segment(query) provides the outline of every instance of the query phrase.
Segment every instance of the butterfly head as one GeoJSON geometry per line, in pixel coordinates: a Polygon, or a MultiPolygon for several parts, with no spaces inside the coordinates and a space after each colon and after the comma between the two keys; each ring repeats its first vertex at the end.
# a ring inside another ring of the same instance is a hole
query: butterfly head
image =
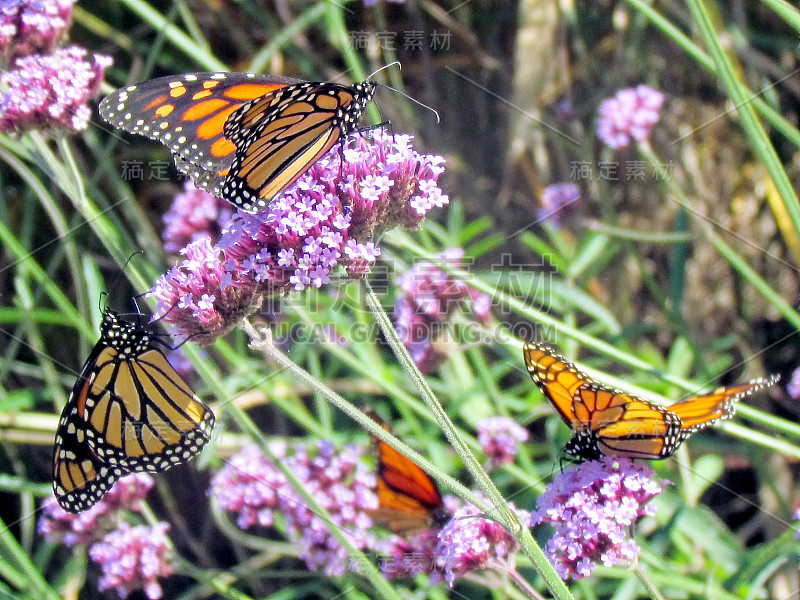
{"type": "Polygon", "coordinates": [[[151,336],[147,331],[136,325],[125,321],[114,311],[107,308],[104,313],[101,329],[101,338],[107,345],[111,346],[121,354],[127,357],[140,354],[149,348],[151,341],[151,336]]]}

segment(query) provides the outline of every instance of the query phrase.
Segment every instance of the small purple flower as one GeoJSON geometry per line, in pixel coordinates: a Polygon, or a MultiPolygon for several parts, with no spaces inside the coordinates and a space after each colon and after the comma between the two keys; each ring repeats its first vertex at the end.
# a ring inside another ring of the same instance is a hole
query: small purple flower
{"type": "Polygon", "coordinates": [[[621,90],[613,97],[603,101],[599,108],[599,117],[597,127],[598,137],[607,145],[613,149],[621,149],[626,147],[631,143],[631,139],[642,142],[647,139],[653,126],[659,121],[661,108],[664,101],[664,94],[646,85],[640,85],[635,88],[629,88],[621,90]]]}
{"type": "Polygon", "coordinates": [[[527,430],[508,417],[494,417],[485,419],[478,424],[478,440],[489,459],[489,469],[495,468],[500,465],[513,463],[517,450],[517,444],[528,440],[529,435],[527,430]]]}
{"type": "Polygon", "coordinates": [[[176,196],[168,212],[164,215],[163,220],[165,227],[163,233],[164,249],[169,252],[177,252],[191,242],[203,237],[218,238],[223,228],[230,223],[234,211],[231,204],[197,188],[192,182],[188,180],[184,187],[184,191],[176,196]]]}
{"type": "Polygon", "coordinates": [[[82,513],[74,514],[64,511],[53,497],[45,501],[42,507],[43,514],[39,522],[39,532],[52,542],[62,541],[68,547],[78,544],[87,544],[97,541],[114,525],[116,512],[124,510],[140,511],[141,502],[155,483],[150,475],[142,473],[134,473],[119,479],[103,498],[93,506],[82,513]]]}
{"type": "Polygon", "coordinates": [[[638,517],[655,515],[655,507],[646,503],[663,490],[663,485],[652,480],[654,473],[648,466],[634,464],[630,459],[605,457],[601,460],[587,462],[566,469],[554,479],[537,501],[537,509],[533,514],[533,524],[551,523],[555,529],[554,535],[548,542],[545,550],[560,577],[565,580],[570,577],[577,580],[590,575],[599,563],[609,567],[619,564],[630,564],[638,557],[639,547],[631,540],[625,539],[638,517]]]}
{"type": "Polygon", "coordinates": [[[135,590],[143,590],[150,600],[156,600],[162,597],[162,590],[156,578],[169,576],[172,572],[168,554],[169,542],[166,533],[169,528],[169,524],[162,522],[152,527],[142,526],[131,527],[128,523],[122,522],[118,529],[105,536],[102,541],[92,546],[89,552],[90,558],[101,566],[103,574],[99,584],[100,591],[115,588],[122,599],[135,590]]]}
{"type": "MultiPolygon", "coordinates": [[[[349,557],[329,531],[331,526],[311,511],[273,464],[267,460],[256,446],[250,446],[234,457],[213,479],[210,494],[222,509],[238,513],[237,525],[243,529],[256,525],[267,527],[272,525],[277,517],[284,520],[288,537],[300,547],[299,557],[305,560],[310,569],[322,568],[327,575],[342,576],[349,567],[349,557]]],[[[290,469],[316,501],[330,513],[334,526],[344,533],[355,547],[362,549],[371,545],[372,540],[367,530],[373,523],[366,511],[377,509],[378,501],[373,490],[376,484],[374,477],[360,461],[362,450],[350,445],[339,451],[328,441],[318,441],[314,452],[310,453],[301,444],[293,454],[287,454],[286,445],[276,442],[271,445],[272,452],[290,469]]]]}
{"type": "MultiPolygon", "coordinates": [[[[467,300],[472,302],[472,312],[479,324],[486,325],[491,321],[491,297],[476,290],[460,280],[453,277],[430,262],[424,260],[399,277],[396,282],[403,292],[396,301],[393,318],[396,331],[420,371],[429,374],[448,358],[448,353],[442,339],[448,332],[449,320],[457,308],[467,300]]],[[[444,251],[442,258],[448,266],[461,267],[464,253],[462,249],[453,248],[444,251]]]]}
{"type": "Polygon", "coordinates": [[[800,368],[796,368],[792,374],[791,380],[787,386],[786,391],[792,398],[796,399],[800,398],[800,368]]]}
{"type": "Polygon", "coordinates": [[[18,59],[15,64],[16,70],[3,73],[0,77],[0,88],[5,90],[0,98],[0,132],[56,128],[76,132],[86,129],[91,113],[86,104],[88,99],[97,95],[105,70],[112,62],[111,58],[103,55],[93,55],[90,62],[85,59],[87,50],[74,46],[57,50],[54,54],[46,56],[35,55],[18,59]]]}
{"type": "Polygon", "coordinates": [[[12,59],[26,56],[36,53],[52,53],[70,24],[72,17],[72,6],[76,0],[4,0],[0,6],[0,54],[12,59]]]}
{"type": "Polygon", "coordinates": [[[577,185],[570,183],[558,183],[546,187],[542,192],[540,199],[541,207],[538,213],[538,220],[541,222],[551,222],[557,229],[560,225],[561,217],[566,214],[575,210],[578,206],[577,202],[580,198],[580,190],[577,185]]]}
{"type": "MultiPolygon", "coordinates": [[[[797,520],[798,519],[800,519],[800,508],[798,508],[793,514],[793,518],[797,520]]],[[[798,528],[795,535],[796,539],[800,539],[800,528],[798,528]]]]}
{"type": "MultiPolygon", "coordinates": [[[[495,522],[481,517],[481,511],[472,505],[467,505],[455,512],[452,519],[439,533],[435,553],[451,588],[456,579],[472,571],[487,569],[508,571],[514,568],[514,556],[519,548],[518,543],[502,526],[495,522]]],[[[531,525],[531,512],[515,508],[510,502],[509,507],[515,512],[525,528],[531,525]]]]}
{"type": "MultiPolygon", "coordinates": [[[[209,343],[238,324],[241,319],[255,311],[264,298],[326,285],[340,268],[350,278],[366,278],[381,251],[371,240],[387,230],[399,225],[417,230],[425,215],[410,205],[413,198],[427,198],[438,207],[448,202],[435,183],[442,170],[440,157],[417,154],[409,144],[411,136],[374,131],[371,138],[356,136],[355,146],[344,149],[345,163],[341,162],[338,145],[318,161],[263,212],[254,215],[237,212],[215,247],[207,243],[201,248],[206,260],[189,264],[185,261],[157,282],[150,294],[159,299],[158,316],[175,325],[178,334],[202,343],[209,343]],[[213,308],[205,318],[214,317],[214,323],[194,325],[196,307],[202,294],[214,297],[213,308]],[[234,311],[227,306],[224,291],[230,287],[246,301],[235,303],[234,311]]],[[[196,242],[183,250],[196,253],[200,247],[196,242]]]]}

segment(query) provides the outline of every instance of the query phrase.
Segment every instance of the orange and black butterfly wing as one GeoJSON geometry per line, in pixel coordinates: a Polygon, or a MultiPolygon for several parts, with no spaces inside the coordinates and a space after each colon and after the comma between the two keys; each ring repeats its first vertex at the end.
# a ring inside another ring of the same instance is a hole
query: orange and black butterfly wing
{"type": "Polygon", "coordinates": [[[595,383],[589,376],[582,372],[572,363],[543,344],[526,343],[524,347],[524,358],[530,375],[543,394],[558,412],[562,418],[573,430],[578,431],[588,427],[586,416],[582,421],[574,411],[574,398],[579,389],[595,383]]]}
{"type": "Polygon", "coordinates": [[[53,461],[53,489],[58,502],[67,512],[74,513],[82,512],[96,503],[110,488],[117,479],[125,473],[123,469],[109,465],[100,459],[91,449],[86,441],[85,423],[82,416],[89,382],[84,375],[91,360],[91,356],[70,395],[61,417],[55,437],[53,461]]]}
{"type": "Polygon", "coordinates": [[[688,434],[683,431],[680,418],[666,408],[638,397],[627,394],[599,384],[595,384],[580,389],[575,398],[575,411],[579,418],[585,418],[589,425],[588,429],[596,447],[595,459],[602,455],[653,460],[665,458],[671,455],[688,434]]]}
{"type": "MultiPolygon", "coordinates": [[[[451,516],[445,506],[440,492],[434,480],[415,463],[378,438],[373,435],[373,443],[377,456],[377,493],[380,507],[371,513],[374,519],[383,524],[393,532],[404,535],[432,527],[442,527],[451,516]]],[[[385,429],[390,432],[389,426],[372,411],[367,411],[368,415],[385,429]]]]}
{"type": "Polygon", "coordinates": [[[154,79],[119,89],[104,98],[99,107],[100,115],[115,127],[160,141],[167,146],[175,157],[178,168],[189,174],[201,188],[218,196],[237,148],[224,134],[223,130],[228,117],[245,103],[297,82],[293,79],[242,73],[195,73],[154,79]]]}
{"type": "Polygon", "coordinates": [[[222,196],[247,212],[255,212],[266,206],[270,200],[293,183],[340,140],[355,129],[366,104],[371,100],[375,85],[369,82],[348,86],[331,83],[315,83],[307,82],[285,87],[245,105],[232,114],[225,125],[224,134],[237,146],[236,155],[222,190],[222,196]]]}
{"type": "Polygon", "coordinates": [[[185,461],[198,453],[210,438],[214,423],[214,415],[202,401],[195,396],[169,363],[149,333],[136,325],[122,321],[114,311],[107,310],[104,316],[100,339],[84,365],[62,413],[56,435],[53,465],[53,483],[56,497],[63,508],[70,512],[81,512],[98,501],[118,477],[130,472],[160,472],[185,461]]]}
{"type": "Polygon", "coordinates": [[[779,381],[779,375],[766,378],[759,378],[746,383],[728,387],[721,387],[706,395],[697,396],[669,406],[669,410],[678,416],[682,422],[682,430],[688,434],[692,433],[718,421],[730,418],[735,414],[737,403],[744,398],[773,385],[779,381]]]}
{"type": "Polygon", "coordinates": [[[528,343],[524,348],[524,356],[529,372],[546,397],[573,430],[573,437],[565,447],[565,453],[579,460],[595,460],[604,455],[651,459],[668,457],[680,442],[680,420],[662,407],[595,382],[572,363],[545,345],[528,343]]]}

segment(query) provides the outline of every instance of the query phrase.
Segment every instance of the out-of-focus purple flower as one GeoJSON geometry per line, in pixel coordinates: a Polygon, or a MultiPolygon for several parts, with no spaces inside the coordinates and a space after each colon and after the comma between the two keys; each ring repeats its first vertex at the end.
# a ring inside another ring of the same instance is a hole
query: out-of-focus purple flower
{"type": "Polygon", "coordinates": [[[800,398],[800,368],[796,368],[792,374],[791,380],[787,386],[786,391],[792,398],[796,399],[800,398]]]}
{"type": "Polygon", "coordinates": [[[0,100],[0,132],[55,128],[76,132],[86,129],[91,113],[86,104],[87,100],[98,93],[104,71],[113,61],[110,57],[95,54],[90,61],[85,60],[87,50],[74,46],[57,50],[54,54],[46,56],[36,55],[18,59],[15,64],[16,70],[5,72],[0,76],[0,86],[4,91],[0,100]]]}
{"type": "Polygon", "coordinates": [[[647,139],[653,126],[659,121],[661,108],[665,99],[664,94],[646,85],[640,85],[635,88],[629,88],[621,90],[613,97],[603,101],[599,108],[599,117],[597,127],[598,137],[607,145],[613,149],[625,148],[631,143],[631,139],[642,142],[647,139]]]}
{"type": "Polygon", "coordinates": [[[558,183],[546,187],[542,192],[540,199],[541,207],[538,213],[538,220],[541,222],[548,222],[553,224],[557,228],[560,226],[561,218],[566,214],[575,210],[578,206],[578,201],[580,198],[580,190],[577,185],[570,183],[558,183]]]}
{"type": "Polygon", "coordinates": [[[201,343],[209,343],[236,325],[242,318],[255,311],[263,298],[327,284],[340,268],[351,278],[364,278],[381,252],[371,240],[387,230],[400,225],[414,230],[419,227],[427,211],[449,201],[435,183],[443,170],[441,157],[417,154],[410,145],[411,135],[389,135],[377,129],[370,139],[357,135],[355,145],[344,150],[345,162],[341,162],[339,146],[334,147],[270,205],[269,210],[253,215],[237,211],[215,248],[198,241],[184,249],[183,254],[194,254],[202,247],[203,261],[187,260],[159,280],[150,293],[160,301],[155,315],[175,325],[179,335],[201,343]],[[226,305],[226,290],[236,288],[236,296],[245,298],[246,302],[235,302],[235,311],[226,305]],[[201,302],[207,307],[206,322],[193,325],[201,302]]]}
{"type": "MultiPolygon", "coordinates": [[[[481,511],[472,505],[467,505],[456,511],[451,520],[439,533],[435,551],[439,564],[444,570],[445,577],[451,587],[456,579],[472,571],[487,569],[508,571],[514,568],[514,556],[519,547],[515,539],[498,523],[481,517],[481,511]]],[[[510,502],[509,507],[515,512],[525,528],[531,525],[531,512],[515,508],[510,502]]]]}
{"type": "Polygon", "coordinates": [[[517,450],[517,444],[528,440],[529,435],[527,430],[508,417],[493,417],[482,420],[478,425],[478,440],[489,459],[489,469],[495,468],[500,465],[513,463],[517,450]]]}
{"type": "MultiPolygon", "coordinates": [[[[798,508],[793,514],[793,518],[797,520],[798,519],[800,519],[800,508],[798,508]]],[[[796,539],[800,539],[800,528],[798,528],[795,535],[796,539]]]]}
{"type": "Polygon", "coordinates": [[[115,588],[122,599],[135,590],[143,590],[150,600],[156,600],[162,597],[162,590],[156,578],[171,575],[172,569],[168,554],[169,543],[166,533],[169,528],[169,524],[162,522],[152,527],[142,526],[131,527],[128,523],[123,522],[118,529],[105,536],[102,541],[92,546],[89,552],[90,558],[101,566],[103,574],[99,584],[100,591],[115,588]]]}
{"type": "Polygon", "coordinates": [[[77,544],[88,544],[99,540],[114,524],[116,511],[127,510],[140,511],[142,501],[154,484],[153,477],[144,473],[132,473],[118,480],[103,498],[90,508],[82,513],[74,514],[64,511],[53,497],[45,501],[42,507],[43,514],[39,522],[39,531],[51,542],[62,542],[68,547],[77,544]]]}
{"type": "Polygon", "coordinates": [[[223,229],[230,223],[234,211],[232,205],[226,201],[197,188],[191,181],[187,181],[183,192],[176,196],[168,212],[164,215],[163,220],[165,227],[162,235],[164,240],[164,249],[169,252],[177,252],[191,242],[203,237],[218,238],[223,229]]]}
{"type": "MultiPolygon", "coordinates": [[[[491,319],[491,297],[474,289],[461,280],[453,277],[430,262],[424,260],[399,277],[396,282],[403,292],[396,301],[393,317],[396,331],[420,371],[426,374],[436,369],[449,356],[443,339],[449,332],[449,319],[457,308],[463,305],[465,300],[470,300],[473,314],[478,322],[485,326],[491,319]]],[[[446,249],[440,258],[450,267],[461,267],[464,253],[461,248],[446,249]]]]}
{"type": "Polygon", "coordinates": [[[346,535],[354,546],[360,549],[368,547],[373,541],[367,530],[373,523],[366,511],[377,509],[378,501],[374,492],[375,478],[361,462],[361,449],[350,445],[339,451],[328,441],[318,441],[315,452],[309,453],[302,444],[293,454],[287,454],[285,444],[273,443],[270,449],[294,474],[316,501],[330,513],[334,524],[327,524],[310,510],[274,465],[266,459],[256,445],[246,448],[232,459],[213,479],[210,494],[222,509],[238,513],[237,525],[243,529],[253,525],[270,526],[279,517],[285,521],[287,534],[292,541],[300,546],[299,557],[305,560],[311,570],[322,566],[326,574],[342,576],[349,566],[349,557],[329,531],[330,526],[336,527],[346,535]]]}
{"type": "Polygon", "coordinates": [[[38,53],[51,54],[71,22],[73,0],[4,0],[0,5],[0,54],[12,59],[38,53]]]}
{"type": "Polygon", "coordinates": [[[648,466],[634,464],[630,459],[605,457],[601,460],[587,462],[566,469],[554,479],[537,501],[537,509],[533,514],[533,524],[550,522],[555,529],[554,535],[548,542],[545,550],[560,577],[565,580],[570,577],[580,579],[589,575],[599,563],[609,567],[619,564],[630,564],[638,556],[639,548],[633,540],[626,539],[631,527],[640,516],[655,514],[655,507],[645,504],[663,490],[663,485],[652,480],[654,473],[648,466]]]}
{"type": "Polygon", "coordinates": [[[439,566],[435,551],[438,541],[439,530],[433,529],[428,529],[411,535],[407,539],[396,535],[384,540],[379,540],[376,544],[376,550],[380,557],[379,566],[384,576],[389,579],[413,577],[420,574],[427,574],[431,576],[431,584],[442,578],[442,570],[439,566]]]}

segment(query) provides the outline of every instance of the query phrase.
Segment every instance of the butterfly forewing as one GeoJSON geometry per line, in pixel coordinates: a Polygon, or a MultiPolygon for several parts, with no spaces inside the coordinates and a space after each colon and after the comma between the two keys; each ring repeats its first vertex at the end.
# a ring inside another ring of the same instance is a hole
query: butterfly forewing
{"type": "MultiPolygon", "coordinates": [[[[441,527],[448,521],[451,515],[445,506],[440,492],[434,480],[415,463],[378,438],[373,435],[373,444],[377,457],[377,493],[380,507],[370,513],[373,518],[395,533],[406,535],[433,527],[441,527]]],[[[389,426],[372,411],[367,411],[368,415],[385,429],[390,432],[389,426]]]]}
{"type": "Polygon", "coordinates": [[[289,85],[296,84],[299,80],[244,73],[195,73],[154,79],[120,89],[105,97],[99,107],[101,116],[115,127],[160,141],[168,147],[174,156],[182,161],[177,167],[200,180],[199,188],[220,192],[237,147],[223,133],[225,123],[234,112],[249,101],[262,97],[289,85]]]}

